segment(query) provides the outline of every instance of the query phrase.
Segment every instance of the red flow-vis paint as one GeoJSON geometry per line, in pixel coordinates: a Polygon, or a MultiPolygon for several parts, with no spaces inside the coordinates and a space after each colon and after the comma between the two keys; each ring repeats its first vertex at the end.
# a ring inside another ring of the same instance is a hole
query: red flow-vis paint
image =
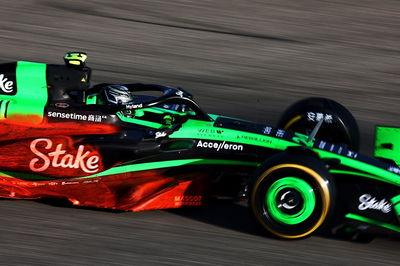
{"type": "Polygon", "coordinates": [[[78,135],[112,134],[118,132],[118,128],[114,126],[103,124],[76,123],[72,122],[62,123],[47,123],[37,124],[15,121],[2,121],[0,124],[0,170],[8,170],[28,173],[31,172],[41,175],[57,178],[64,177],[76,177],[85,176],[97,173],[104,170],[102,162],[102,158],[97,148],[87,144],[82,143],[77,139],[71,136],[78,135]]]}
{"type": "Polygon", "coordinates": [[[119,130],[116,126],[104,124],[96,123],[97,124],[81,122],[79,123],[72,122],[48,123],[46,122],[39,124],[30,123],[17,121],[10,121],[6,120],[0,122],[0,141],[13,140],[32,138],[37,138],[44,137],[61,135],[68,136],[74,135],[105,134],[113,134],[118,132],[119,130]]]}
{"type": "Polygon", "coordinates": [[[27,181],[0,175],[0,197],[19,199],[62,198],[69,200],[73,205],[91,207],[115,209],[127,211],[141,211],[155,209],[177,208],[187,206],[198,206],[203,204],[206,188],[207,181],[209,176],[204,173],[200,173],[180,174],[171,176],[166,173],[167,170],[146,170],[148,171],[133,172],[99,177],[78,179],[70,179],[66,178],[46,181],[27,181]]]}
{"type": "Polygon", "coordinates": [[[63,136],[48,138],[39,138],[32,140],[23,140],[9,144],[3,144],[0,150],[0,169],[12,170],[20,172],[33,172],[37,174],[56,178],[63,177],[76,177],[85,176],[97,173],[104,170],[101,155],[96,148],[86,144],[75,144],[71,137],[63,136]]]}

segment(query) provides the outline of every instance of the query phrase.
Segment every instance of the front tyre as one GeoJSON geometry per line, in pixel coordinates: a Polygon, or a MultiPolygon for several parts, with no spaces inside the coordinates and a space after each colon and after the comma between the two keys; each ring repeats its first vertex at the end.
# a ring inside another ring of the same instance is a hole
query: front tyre
{"type": "Polygon", "coordinates": [[[267,161],[260,169],[253,179],[250,189],[250,193],[249,204],[253,215],[261,226],[276,237],[287,239],[295,239],[307,237],[321,227],[330,212],[332,203],[334,200],[334,187],[329,174],[324,165],[317,159],[310,156],[296,156],[284,154],[279,160],[273,160],[273,164],[267,161]]]}
{"type": "Polygon", "coordinates": [[[337,102],[333,100],[325,98],[308,98],[299,101],[289,107],[283,114],[279,121],[277,126],[286,130],[290,130],[307,135],[310,134],[319,120],[323,119],[324,121],[316,137],[319,139],[334,143],[346,144],[351,149],[358,152],[360,139],[359,129],[355,119],[349,110],[337,102]]]}

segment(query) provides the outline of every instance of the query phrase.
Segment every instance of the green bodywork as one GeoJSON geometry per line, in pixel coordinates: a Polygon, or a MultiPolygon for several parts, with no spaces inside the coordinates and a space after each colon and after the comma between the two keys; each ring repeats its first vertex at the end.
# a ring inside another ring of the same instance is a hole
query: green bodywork
{"type": "Polygon", "coordinates": [[[397,232],[400,232],[400,227],[387,223],[379,221],[356,214],[351,213],[347,213],[345,217],[348,219],[354,220],[370,224],[387,229],[397,232]]]}
{"type": "MultiPolygon", "coordinates": [[[[140,163],[130,162],[130,164],[123,165],[117,166],[95,174],[89,176],[70,178],[73,179],[81,179],[92,178],[125,173],[142,171],[155,169],[159,169],[192,165],[236,165],[256,167],[258,166],[258,163],[233,160],[204,159],[177,159],[179,160],[157,161],[159,162],[140,163]]],[[[2,176],[10,177],[14,177],[26,180],[39,180],[54,179],[49,177],[47,178],[43,176],[39,175],[31,174],[9,171],[2,171],[0,174],[2,176]]]]}
{"type": "Polygon", "coordinates": [[[189,120],[185,123],[184,123],[180,129],[169,136],[169,138],[178,138],[197,139],[219,141],[233,142],[234,143],[251,145],[276,149],[277,150],[284,150],[290,146],[301,146],[299,144],[282,139],[277,138],[270,136],[237,130],[220,127],[214,127],[214,122],[194,120],[189,120]],[[224,131],[221,133],[216,133],[217,130],[224,131]]]}
{"type": "Polygon", "coordinates": [[[394,197],[390,200],[393,206],[394,212],[395,210],[396,215],[400,217],[400,195],[398,195],[394,197]]]}
{"type": "Polygon", "coordinates": [[[47,103],[48,99],[46,76],[46,64],[18,61],[16,68],[16,77],[17,93],[14,95],[0,95],[0,100],[7,101],[7,106],[4,101],[0,108],[0,118],[4,119],[9,118],[18,120],[18,116],[33,117],[36,123],[41,122],[44,116],[44,109],[47,103]]]}
{"type": "MultiPolygon", "coordinates": [[[[399,186],[400,186],[400,179],[399,175],[388,171],[382,168],[360,161],[343,156],[335,154],[329,152],[316,149],[321,159],[338,159],[342,165],[357,169],[360,171],[346,171],[345,174],[349,175],[360,176],[399,186]]],[[[332,169],[331,172],[334,173],[340,173],[338,170],[332,169]]]]}
{"type": "Polygon", "coordinates": [[[375,135],[374,156],[387,159],[392,160],[398,165],[400,165],[400,128],[393,127],[377,126],[375,130],[375,135]]]}
{"type": "MultiPolygon", "coordinates": [[[[145,120],[136,118],[136,115],[135,118],[126,116],[122,112],[118,112],[117,115],[121,121],[128,123],[136,124],[139,125],[156,129],[159,129],[165,127],[163,124],[145,120]]],[[[139,109],[138,111],[140,111],[139,109]]]]}

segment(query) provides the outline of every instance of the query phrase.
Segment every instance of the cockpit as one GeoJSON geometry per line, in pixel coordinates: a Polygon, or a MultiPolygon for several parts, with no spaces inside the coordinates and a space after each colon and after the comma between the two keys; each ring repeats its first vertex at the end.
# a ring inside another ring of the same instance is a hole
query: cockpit
{"type": "Polygon", "coordinates": [[[109,109],[116,113],[120,120],[127,123],[132,123],[157,129],[161,128],[170,127],[174,124],[179,123],[181,124],[189,118],[206,121],[212,121],[208,114],[203,111],[193,99],[191,94],[182,89],[153,84],[144,84],[139,83],[135,84],[99,84],[90,89],[85,101],[87,105],[103,105],[105,109],[109,109]]]}

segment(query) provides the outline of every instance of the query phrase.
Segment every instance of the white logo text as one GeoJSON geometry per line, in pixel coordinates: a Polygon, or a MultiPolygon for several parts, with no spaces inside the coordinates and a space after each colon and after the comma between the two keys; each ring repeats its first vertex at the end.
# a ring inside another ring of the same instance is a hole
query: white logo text
{"type": "Polygon", "coordinates": [[[360,203],[358,207],[359,210],[365,210],[370,209],[379,210],[383,212],[384,213],[389,213],[391,210],[391,203],[387,202],[386,199],[383,199],[379,201],[374,197],[373,197],[369,194],[364,194],[359,197],[359,199],[360,203]]]}
{"type": "Polygon", "coordinates": [[[224,142],[217,143],[219,142],[211,142],[203,141],[199,140],[196,147],[208,148],[217,150],[218,151],[222,150],[226,150],[243,151],[243,145],[237,144],[233,144],[231,143],[229,144],[224,141],[224,142]]]}
{"type": "Polygon", "coordinates": [[[0,88],[3,92],[8,93],[12,93],[13,91],[13,81],[8,81],[8,79],[3,75],[5,74],[0,74],[0,88]]]}
{"type": "Polygon", "coordinates": [[[30,147],[31,151],[37,156],[31,160],[29,166],[32,171],[37,172],[41,172],[47,170],[51,166],[57,168],[59,167],[64,168],[71,168],[80,169],[87,173],[93,173],[97,172],[99,167],[98,164],[100,159],[98,155],[93,155],[89,157],[90,151],[85,151],[85,145],[79,145],[76,155],[67,153],[67,151],[63,149],[63,144],[58,144],[54,151],[48,153],[47,155],[41,152],[37,148],[37,144],[41,142],[46,144],[45,145],[44,149],[49,150],[52,148],[53,144],[52,140],[45,138],[35,139],[35,140],[31,142],[30,147]],[[39,167],[36,164],[41,161],[43,165],[39,167]]]}

